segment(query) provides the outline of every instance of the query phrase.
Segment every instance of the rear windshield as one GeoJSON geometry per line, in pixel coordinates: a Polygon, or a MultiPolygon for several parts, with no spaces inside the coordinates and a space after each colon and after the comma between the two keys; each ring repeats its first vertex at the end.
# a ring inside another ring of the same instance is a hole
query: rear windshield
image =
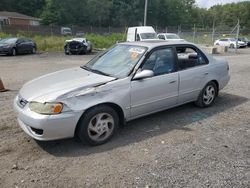
{"type": "Polygon", "coordinates": [[[156,33],[142,33],[140,34],[141,38],[142,39],[158,39],[156,33]]]}
{"type": "Polygon", "coordinates": [[[11,44],[16,42],[17,40],[17,38],[7,38],[9,39],[4,39],[0,40],[1,43],[6,43],[11,44]]]}
{"type": "Polygon", "coordinates": [[[180,37],[178,35],[174,34],[169,34],[165,36],[168,38],[166,39],[180,39],[180,37]]]}

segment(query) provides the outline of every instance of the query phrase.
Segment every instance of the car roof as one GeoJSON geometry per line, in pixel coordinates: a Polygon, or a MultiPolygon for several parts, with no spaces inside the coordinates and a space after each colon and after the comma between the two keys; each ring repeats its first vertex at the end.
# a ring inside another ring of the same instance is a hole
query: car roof
{"type": "Polygon", "coordinates": [[[228,37],[226,38],[219,38],[219,40],[224,39],[236,39],[232,37],[230,37],[232,38],[228,37]]]}
{"type": "Polygon", "coordinates": [[[144,41],[128,42],[123,42],[119,44],[134,45],[139,46],[146,47],[150,49],[157,47],[169,45],[169,46],[174,45],[181,45],[179,44],[188,45],[192,45],[197,46],[194,44],[189,42],[183,41],[185,42],[177,41],[173,41],[157,40],[152,40],[148,41],[144,41]]]}
{"type": "Polygon", "coordinates": [[[158,33],[159,36],[159,34],[166,35],[179,35],[175,33],[158,33]]]}
{"type": "Polygon", "coordinates": [[[13,37],[10,37],[6,38],[1,38],[4,39],[19,39],[21,38],[13,37]]]}

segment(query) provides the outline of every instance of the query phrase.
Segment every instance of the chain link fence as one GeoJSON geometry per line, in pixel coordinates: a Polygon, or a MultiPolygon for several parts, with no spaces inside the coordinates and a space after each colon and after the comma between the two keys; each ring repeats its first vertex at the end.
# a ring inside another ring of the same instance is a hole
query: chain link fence
{"type": "MultiPolygon", "coordinates": [[[[60,26],[52,25],[46,26],[42,25],[38,26],[22,25],[3,25],[1,26],[0,27],[0,32],[2,32],[12,34],[24,33],[24,32],[31,35],[54,35],[58,36],[62,35],[61,30],[62,27],[60,26]]],[[[90,33],[99,34],[103,35],[113,33],[121,33],[125,32],[125,28],[104,27],[94,27],[90,26],[82,27],[72,25],[67,27],[71,28],[72,34],[74,36],[79,34],[90,33]]]]}
{"type": "MultiPolygon", "coordinates": [[[[213,45],[215,40],[219,38],[225,37],[236,38],[237,34],[235,28],[233,28],[222,26],[218,26],[214,28],[205,28],[207,29],[196,27],[195,25],[191,26],[189,25],[184,26],[180,26],[170,27],[161,28],[157,26],[153,26],[158,33],[163,32],[174,33],[178,34],[182,38],[193,43],[205,45],[213,45]],[[227,29],[220,29],[225,28],[227,29]]],[[[21,26],[5,25],[0,26],[0,32],[11,34],[23,34],[32,36],[33,35],[62,36],[61,30],[61,26],[52,25],[46,26],[42,25],[38,26],[21,26]]],[[[118,28],[110,27],[94,27],[90,26],[82,27],[72,25],[68,27],[72,29],[72,36],[82,36],[87,33],[90,33],[104,35],[108,35],[114,33],[125,33],[127,28],[123,27],[118,28]]],[[[240,36],[250,36],[250,29],[245,28],[240,30],[240,36]]]]}

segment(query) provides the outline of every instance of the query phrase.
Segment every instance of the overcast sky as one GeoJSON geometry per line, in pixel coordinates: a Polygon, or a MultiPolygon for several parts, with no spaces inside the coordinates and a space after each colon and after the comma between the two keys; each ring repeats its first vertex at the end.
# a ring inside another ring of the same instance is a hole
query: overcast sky
{"type": "Polygon", "coordinates": [[[250,1],[250,0],[196,0],[197,5],[200,7],[204,8],[208,8],[214,5],[219,4],[223,4],[235,2],[246,1],[250,1]]]}

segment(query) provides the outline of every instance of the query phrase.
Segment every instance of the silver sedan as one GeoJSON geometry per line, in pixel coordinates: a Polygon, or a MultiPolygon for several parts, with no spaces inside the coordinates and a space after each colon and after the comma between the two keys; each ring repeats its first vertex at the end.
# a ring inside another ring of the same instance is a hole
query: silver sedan
{"type": "Polygon", "coordinates": [[[226,86],[229,80],[229,67],[227,62],[223,59],[215,58],[207,54],[192,43],[182,42],[151,41],[151,42],[129,42],[117,44],[101,54],[98,55],[85,65],[80,67],[73,68],[49,74],[35,79],[25,84],[21,89],[14,101],[14,106],[18,114],[18,121],[22,129],[29,135],[38,140],[53,140],[78,136],[82,141],[91,145],[97,145],[105,143],[112,138],[118,127],[128,121],[150,114],[190,102],[194,102],[198,107],[208,107],[212,105],[220,90],[226,86]]]}

